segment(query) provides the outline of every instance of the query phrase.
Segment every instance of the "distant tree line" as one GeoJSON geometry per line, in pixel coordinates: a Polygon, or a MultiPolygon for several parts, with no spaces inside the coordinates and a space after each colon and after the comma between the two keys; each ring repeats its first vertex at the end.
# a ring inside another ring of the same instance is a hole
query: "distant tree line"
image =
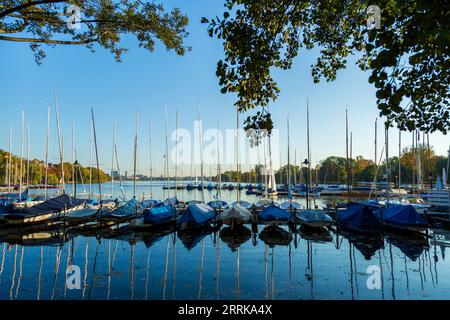
{"type": "MultiPolygon", "coordinates": [[[[378,167],[374,160],[365,159],[362,155],[348,160],[344,157],[330,156],[315,165],[312,165],[310,175],[311,182],[315,184],[347,184],[347,176],[350,184],[354,185],[360,182],[372,182],[376,179],[378,181],[386,181],[386,159],[379,161],[378,167]]],[[[436,155],[432,147],[429,148],[421,146],[413,149],[409,147],[403,149],[400,158],[400,166],[401,184],[407,184],[418,183],[418,176],[422,182],[426,184],[430,183],[434,184],[438,175],[442,177],[442,170],[447,168],[448,158],[443,156],[436,155]]],[[[307,169],[297,165],[290,165],[290,173],[287,164],[280,168],[274,173],[277,183],[286,184],[288,180],[288,175],[290,174],[291,184],[306,184],[306,179],[307,169]]],[[[262,175],[263,166],[259,165],[249,171],[241,173],[241,181],[255,184],[264,182],[262,175]]],[[[399,180],[399,156],[389,157],[388,165],[389,171],[388,180],[397,185],[399,180]]],[[[237,171],[227,171],[222,174],[222,182],[237,181],[238,177],[237,171]]],[[[381,159],[381,154],[377,156],[381,159]]]]}
{"type": "MultiPolygon", "coordinates": [[[[9,169],[9,153],[3,150],[0,150],[0,185],[7,185],[9,175],[11,180],[11,185],[20,185],[20,158],[11,154],[11,169],[9,169]],[[8,174],[8,170],[10,170],[10,174],[8,174]]],[[[29,169],[27,163],[27,159],[24,158],[22,162],[22,180],[24,185],[28,181],[30,185],[45,184],[45,163],[39,160],[35,159],[29,161],[29,169]]],[[[88,182],[90,178],[90,171],[92,171],[92,181],[96,183],[100,177],[100,182],[106,182],[110,180],[110,178],[106,173],[101,170],[99,171],[95,168],[84,167],[80,165],[76,169],[77,172],[76,177],[78,183],[84,182],[88,182]]],[[[62,175],[61,164],[49,164],[48,173],[48,184],[53,185],[60,184],[62,175]]],[[[64,183],[70,183],[75,181],[74,171],[74,167],[72,163],[66,162],[64,164],[64,183]]]]}

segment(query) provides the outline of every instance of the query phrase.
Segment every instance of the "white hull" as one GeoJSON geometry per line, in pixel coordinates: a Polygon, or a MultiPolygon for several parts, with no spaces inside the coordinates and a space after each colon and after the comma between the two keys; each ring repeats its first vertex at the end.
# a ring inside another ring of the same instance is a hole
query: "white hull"
{"type": "Polygon", "coordinates": [[[12,209],[15,211],[22,211],[27,208],[30,208],[36,205],[43,203],[45,201],[27,201],[25,202],[16,202],[12,204],[12,209]]]}
{"type": "Polygon", "coordinates": [[[24,224],[35,224],[50,221],[56,220],[62,217],[66,214],[71,212],[78,211],[84,208],[84,204],[79,206],[72,208],[63,212],[54,212],[35,215],[20,214],[14,215],[16,214],[5,215],[5,219],[7,223],[15,225],[24,224]]]}

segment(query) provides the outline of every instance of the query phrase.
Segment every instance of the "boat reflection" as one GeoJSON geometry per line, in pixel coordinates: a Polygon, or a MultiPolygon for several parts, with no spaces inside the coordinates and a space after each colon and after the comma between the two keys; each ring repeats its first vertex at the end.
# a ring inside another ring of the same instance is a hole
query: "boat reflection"
{"type": "Polygon", "coordinates": [[[227,244],[230,249],[234,252],[243,244],[250,240],[252,234],[250,230],[245,226],[241,225],[237,225],[233,227],[235,228],[230,227],[226,227],[222,228],[219,235],[221,240],[227,244]]]}
{"type": "Polygon", "coordinates": [[[317,243],[326,243],[334,241],[331,232],[324,228],[310,228],[305,226],[301,226],[299,229],[299,233],[303,239],[317,243]]]}
{"type": "Polygon", "coordinates": [[[347,239],[349,243],[361,253],[367,261],[370,261],[375,255],[378,251],[384,248],[384,242],[383,238],[379,235],[365,235],[355,232],[341,230],[338,234],[347,239]]]}
{"type": "Polygon", "coordinates": [[[209,235],[213,232],[213,228],[211,228],[208,224],[207,226],[200,228],[189,229],[178,231],[178,238],[180,239],[184,246],[187,250],[191,250],[197,246],[205,237],[209,235]]]}
{"type": "Polygon", "coordinates": [[[270,247],[279,246],[288,246],[292,241],[292,233],[278,226],[267,226],[261,232],[259,236],[259,239],[263,241],[266,245],[270,247]]]}
{"type": "Polygon", "coordinates": [[[70,235],[66,234],[62,228],[55,228],[57,229],[41,230],[38,229],[34,230],[27,230],[26,232],[22,232],[18,233],[16,232],[2,235],[1,240],[8,243],[13,245],[28,246],[61,246],[71,238],[70,235]]]}
{"type": "Polygon", "coordinates": [[[404,235],[400,236],[395,234],[390,234],[386,237],[386,241],[396,247],[410,259],[413,261],[417,261],[422,255],[424,251],[429,248],[429,240],[426,235],[418,234],[412,234],[404,235]]]}

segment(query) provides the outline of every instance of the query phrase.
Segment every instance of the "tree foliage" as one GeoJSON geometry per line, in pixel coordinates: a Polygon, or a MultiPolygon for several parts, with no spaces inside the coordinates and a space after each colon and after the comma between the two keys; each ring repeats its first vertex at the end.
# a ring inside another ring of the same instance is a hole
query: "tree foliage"
{"type": "Polygon", "coordinates": [[[151,52],[155,49],[155,42],[160,41],[169,50],[174,50],[177,54],[182,55],[191,48],[184,46],[184,40],[188,34],[186,29],[189,19],[176,8],[167,13],[162,4],[140,0],[67,0],[5,0],[0,3],[0,40],[29,43],[37,63],[41,63],[42,59],[46,56],[43,46],[68,45],[82,45],[92,50],[98,45],[110,51],[118,62],[127,48],[120,44],[123,37],[129,35],[134,36],[138,42],[140,46],[151,52]],[[74,18],[79,9],[80,19],[74,18]]]}
{"type": "MultiPolygon", "coordinates": [[[[217,63],[217,74],[222,93],[233,93],[237,95],[236,106],[242,111],[265,106],[276,100],[280,91],[272,74],[274,69],[291,69],[294,59],[303,49],[310,50],[317,47],[320,53],[315,64],[310,67],[314,82],[335,80],[338,71],[345,68],[350,55],[357,55],[360,69],[371,71],[368,81],[376,88],[377,105],[381,115],[386,117],[389,125],[395,124],[403,130],[439,131],[446,133],[450,126],[450,8],[447,0],[418,0],[406,1],[384,0],[369,1],[333,0],[306,1],[290,0],[226,0],[223,17],[203,18],[203,23],[207,23],[209,35],[222,40],[225,54],[225,58],[217,63]],[[366,9],[371,5],[377,5],[381,10],[381,29],[369,29],[366,22],[370,16],[366,9]]],[[[253,127],[259,125],[271,129],[270,114],[266,114],[267,123],[253,123],[253,127]]]]}

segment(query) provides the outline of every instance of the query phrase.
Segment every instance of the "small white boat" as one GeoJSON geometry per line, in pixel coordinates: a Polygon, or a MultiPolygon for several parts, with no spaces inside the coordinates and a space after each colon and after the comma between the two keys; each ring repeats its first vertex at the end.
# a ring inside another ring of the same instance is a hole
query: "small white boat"
{"type": "Polygon", "coordinates": [[[88,221],[94,219],[99,212],[99,208],[98,208],[92,207],[94,208],[86,208],[79,210],[70,212],[65,214],[64,217],[65,220],[70,223],[79,223],[88,221]]]}
{"type": "Polygon", "coordinates": [[[236,203],[237,204],[234,204],[230,207],[224,210],[218,217],[218,219],[227,225],[240,224],[245,224],[250,222],[252,216],[251,212],[247,209],[236,203]]]}
{"type": "Polygon", "coordinates": [[[325,211],[321,210],[304,210],[297,213],[297,216],[301,224],[312,228],[325,228],[330,226],[333,222],[333,220],[325,211]]]}

